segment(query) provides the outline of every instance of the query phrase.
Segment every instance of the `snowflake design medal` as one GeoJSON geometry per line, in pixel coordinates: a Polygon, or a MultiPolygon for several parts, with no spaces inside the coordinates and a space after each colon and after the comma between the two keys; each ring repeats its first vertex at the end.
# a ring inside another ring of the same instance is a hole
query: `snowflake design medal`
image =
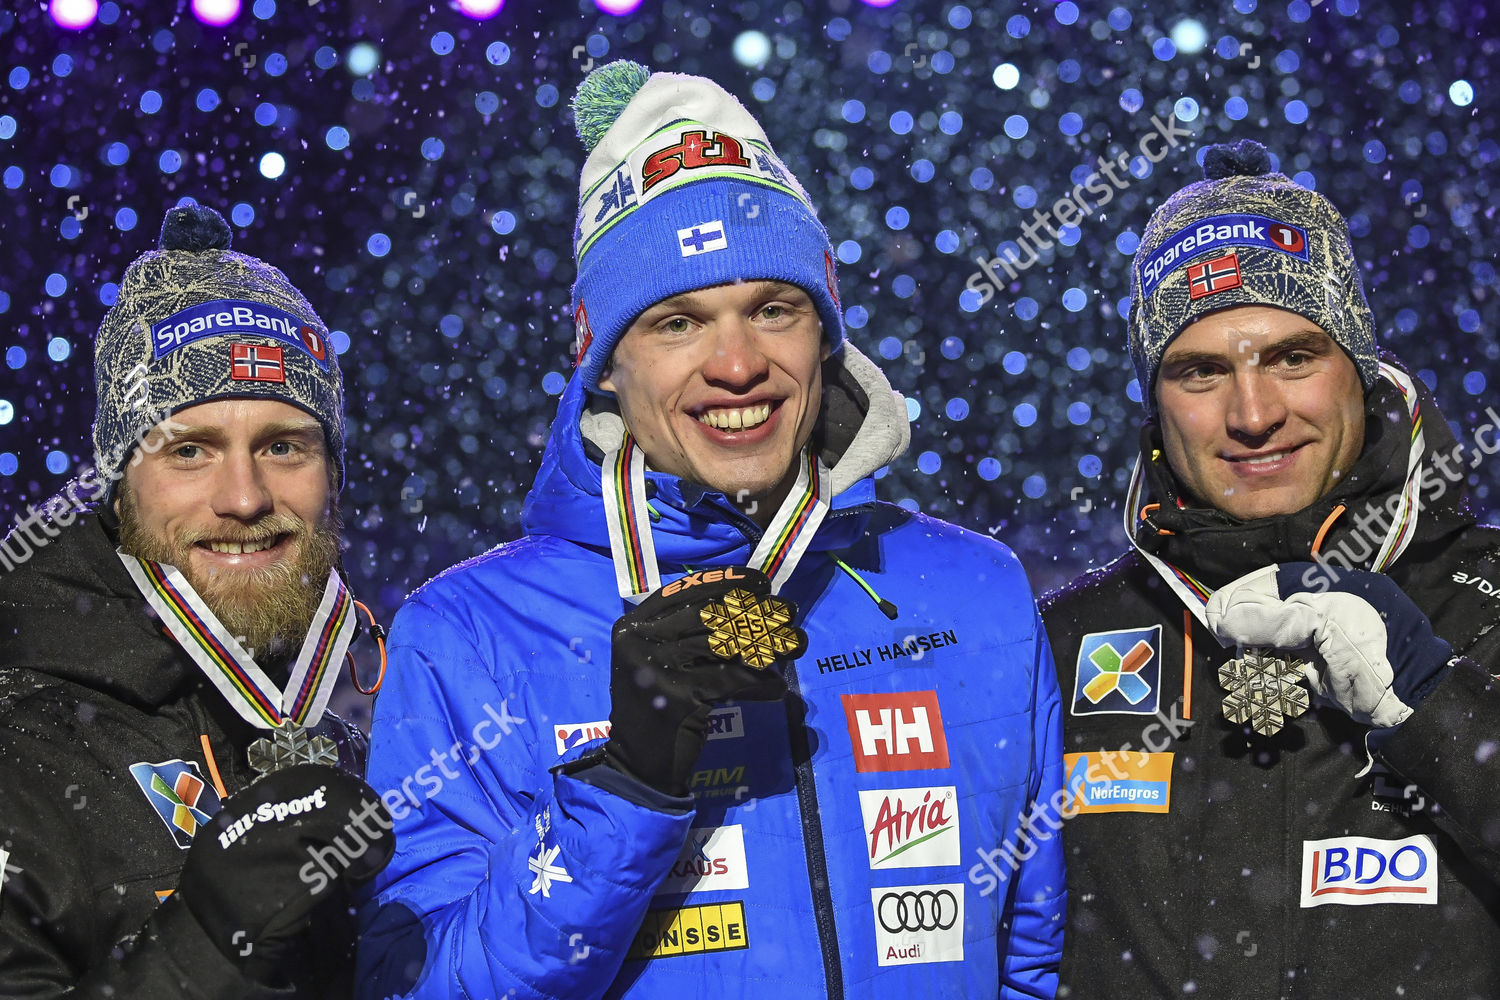
{"type": "Polygon", "coordinates": [[[253,769],[265,776],[301,764],[314,764],[336,766],[338,762],[338,752],[336,744],[328,738],[320,735],[312,735],[302,726],[288,720],[270,732],[270,736],[254,740],[247,749],[248,760],[253,769]]]}
{"type": "Polygon", "coordinates": [[[1301,683],[1306,662],[1294,656],[1262,647],[1247,647],[1239,658],[1228,661],[1219,668],[1219,682],[1228,693],[1222,702],[1226,721],[1237,724],[1249,723],[1255,732],[1268,736],[1278,733],[1288,721],[1301,715],[1310,707],[1309,692],[1301,683]]]}
{"type": "Polygon", "coordinates": [[[748,590],[737,588],[725,594],[722,599],[709,603],[700,612],[701,621],[708,628],[710,650],[721,659],[730,660],[739,655],[753,669],[766,669],[779,657],[795,657],[805,649],[805,641],[792,624],[792,608],[789,603],[774,597],[758,598],[748,590]]]}

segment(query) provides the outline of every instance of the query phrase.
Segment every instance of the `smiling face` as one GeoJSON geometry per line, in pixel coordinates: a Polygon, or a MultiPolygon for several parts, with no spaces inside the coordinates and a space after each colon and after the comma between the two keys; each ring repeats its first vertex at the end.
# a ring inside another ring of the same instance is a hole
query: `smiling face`
{"type": "Polygon", "coordinates": [[[754,501],[753,519],[766,524],[796,479],[795,458],[811,436],[821,400],[821,362],[830,354],[812,299],[802,289],[781,282],[755,281],[707,288],[672,297],[645,310],[621,337],[598,385],[616,395],[624,422],[643,450],[650,467],[722,492],[746,509],[754,501]]]}
{"type": "Polygon", "coordinates": [[[312,620],[338,552],[337,511],[333,501],[331,466],[321,425],[303,410],[282,401],[226,398],[185,408],[157,427],[142,443],[125,474],[116,508],[121,520],[121,548],[130,553],[177,567],[233,636],[242,636],[258,662],[295,653],[312,620]]]}
{"type": "Polygon", "coordinates": [[[1350,469],[1363,448],[1364,398],[1358,372],[1352,360],[1320,327],[1300,315],[1272,307],[1244,306],[1213,313],[1190,325],[1166,348],[1155,389],[1166,457],[1174,473],[1195,498],[1244,520],[1297,512],[1329,492],[1350,469]]]}

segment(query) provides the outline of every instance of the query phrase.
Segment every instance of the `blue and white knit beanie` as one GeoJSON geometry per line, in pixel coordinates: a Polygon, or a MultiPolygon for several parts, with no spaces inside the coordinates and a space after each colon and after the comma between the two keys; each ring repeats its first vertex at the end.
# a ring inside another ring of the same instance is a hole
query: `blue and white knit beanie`
{"type": "Polygon", "coordinates": [[[737,100],[716,83],[702,77],[652,72],[636,63],[620,60],[594,70],[582,83],[573,101],[578,132],[589,153],[583,169],[574,245],[578,273],[571,297],[576,327],[575,363],[588,390],[599,393],[598,380],[621,336],[645,309],[675,294],[742,280],[781,280],[804,289],[813,299],[829,342],[836,349],[845,339],[830,240],[802,186],[775,154],[759,124],[737,100]]]}
{"type": "Polygon", "coordinates": [[[95,343],[96,418],[93,430],[97,474],[108,500],[135,446],[163,418],[191,406],[220,398],[261,398],[285,401],[310,413],[323,427],[338,482],[342,482],[345,426],[341,374],[324,322],[280,270],[256,258],[229,250],[233,234],[222,216],[211,208],[196,205],[168,210],[157,249],[143,254],[126,268],[117,299],[100,326],[95,343]]]}
{"type": "Polygon", "coordinates": [[[1242,305],[1274,306],[1306,317],[1319,325],[1352,359],[1366,388],[1378,377],[1373,320],[1344,218],[1326,197],[1299,185],[1273,168],[1270,156],[1262,144],[1246,139],[1208,147],[1204,159],[1205,179],[1176,191],[1151,217],[1133,260],[1128,343],[1146,411],[1156,413],[1154,383],[1166,347],[1185,328],[1211,312],[1242,305]]]}

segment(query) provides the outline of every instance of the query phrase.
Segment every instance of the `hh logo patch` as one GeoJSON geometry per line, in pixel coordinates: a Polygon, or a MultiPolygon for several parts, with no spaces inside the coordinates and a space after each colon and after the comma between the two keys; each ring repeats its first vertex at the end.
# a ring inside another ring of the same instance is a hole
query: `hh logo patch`
{"type": "Polygon", "coordinates": [[[1397,904],[1435,905],[1438,901],[1437,858],[1433,841],[1423,834],[1398,841],[1356,837],[1346,837],[1304,842],[1301,887],[1301,906],[1305,908],[1330,904],[1354,905],[1397,904]]]}
{"type": "Polygon", "coordinates": [[[553,729],[556,743],[556,752],[560,756],[570,749],[593,740],[607,738],[610,731],[610,724],[608,720],[600,720],[595,722],[560,724],[553,729]]]}
{"type": "Polygon", "coordinates": [[[963,961],[964,907],[963,883],[878,888],[871,890],[878,966],[888,966],[963,961]]]}
{"type": "Polygon", "coordinates": [[[719,890],[743,890],[749,887],[742,826],[734,825],[690,829],[684,848],[657,892],[663,894],[719,890]]]}
{"type": "Polygon", "coordinates": [[[743,905],[737,902],[684,907],[676,909],[648,911],[626,957],[630,960],[644,960],[682,955],[744,949],[749,947],[743,905]]]}
{"type": "Polygon", "coordinates": [[[710,713],[707,734],[707,740],[733,739],[744,736],[743,711],[740,706],[716,709],[710,713]]]}
{"type": "Polygon", "coordinates": [[[1188,274],[1190,289],[1190,299],[1195,300],[1241,286],[1241,277],[1236,253],[1232,252],[1223,256],[1188,267],[1188,274]]]}
{"type": "Polygon", "coordinates": [[[1068,814],[1128,812],[1168,813],[1170,803],[1170,788],[1173,754],[1126,751],[1100,751],[1099,752],[1064,754],[1066,786],[1071,795],[1070,803],[1063,811],[1068,814]]]}
{"type": "Polygon", "coordinates": [[[856,771],[863,773],[927,769],[944,769],[949,767],[949,754],[935,690],[884,694],[841,694],[852,745],[856,771]]]}
{"type": "Polygon", "coordinates": [[[283,383],[285,379],[282,347],[276,346],[232,343],[230,347],[231,363],[231,377],[235,380],[283,383]]]}
{"type": "Polygon", "coordinates": [[[158,815],[167,827],[178,847],[184,849],[189,847],[198,828],[220,809],[219,795],[204,780],[195,764],[178,759],[160,763],[141,762],[130,765],[130,772],[158,815]]]}
{"type": "Polygon", "coordinates": [[[1081,643],[1075,673],[1075,687],[1071,712],[1075,715],[1102,714],[1154,714],[1159,706],[1161,625],[1145,628],[1125,629],[1085,635],[1081,643]]]}
{"type": "Polygon", "coordinates": [[[713,221],[678,230],[677,235],[682,257],[689,257],[729,248],[722,220],[713,221]]]}
{"type": "Polygon", "coordinates": [[[955,785],[885,790],[859,790],[859,795],[870,868],[874,870],[931,866],[959,865],[959,824],[955,785]]]}

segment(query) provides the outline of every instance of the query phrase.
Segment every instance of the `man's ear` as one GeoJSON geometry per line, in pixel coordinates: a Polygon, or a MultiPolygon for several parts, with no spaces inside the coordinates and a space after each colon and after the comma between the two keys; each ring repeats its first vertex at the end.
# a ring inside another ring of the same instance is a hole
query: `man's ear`
{"type": "Polygon", "coordinates": [[[597,381],[598,387],[602,390],[613,393],[617,391],[613,379],[613,369],[611,365],[606,365],[601,371],[597,381]]]}

